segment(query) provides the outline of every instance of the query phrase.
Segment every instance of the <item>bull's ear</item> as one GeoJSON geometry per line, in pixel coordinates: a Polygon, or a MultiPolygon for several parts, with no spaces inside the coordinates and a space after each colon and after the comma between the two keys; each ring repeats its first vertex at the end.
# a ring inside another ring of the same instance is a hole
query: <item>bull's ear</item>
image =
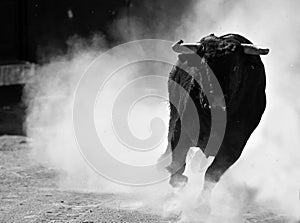
{"type": "Polygon", "coordinates": [[[243,48],[245,54],[256,55],[267,55],[269,53],[269,49],[268,48],[264,48],[257,46],[256,46],[252,44],[241,44],[243,48]]]}
{"type": "Polygon", "coordinates": [[[187,54],[191,54],[198,53],[196,52],[200,49],[201,45],[200,43],[184,43],[182,42],[184,41],[180,40],[178,41],[174,44],[172,46],[172,50],[176,52],[176,53],[187,54]]]}

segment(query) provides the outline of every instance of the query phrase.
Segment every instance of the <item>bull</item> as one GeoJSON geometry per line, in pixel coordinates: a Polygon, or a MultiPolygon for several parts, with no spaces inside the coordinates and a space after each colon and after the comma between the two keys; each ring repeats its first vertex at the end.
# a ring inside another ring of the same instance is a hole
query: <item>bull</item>
{"type": "Polygon", "coordinates": [[[177,62],[170,73],[168,87],[170,106],[170,113],[168,137],[168,147],[166,152],[163,156],[171,153],[172,161],[166,168],[171,174],[169,183],[175,188],[187,184],[188,178],[184,175],[187,153],[191,147],[199,147],[206,157],[212,156],[216,157],[206,171],[205,176],[204,191],[210,192],[223,175],[240,157],[249,137],[259,124],[266,106],[266,96],[265,92],[266,82],[265,70],[260,55],[267,55],[270,50],[253,45],[247,38],[237,34],[229,34],[218,37],[212,34],[203,38],[198,42],[190,44],[179,41],[173,45],[172,49],[179,54],[177,62]],[[194,109],[197,114],[197,118],[192,114],[194,109]],[[213,116],[217,117],[213,121],[213,116]]]}

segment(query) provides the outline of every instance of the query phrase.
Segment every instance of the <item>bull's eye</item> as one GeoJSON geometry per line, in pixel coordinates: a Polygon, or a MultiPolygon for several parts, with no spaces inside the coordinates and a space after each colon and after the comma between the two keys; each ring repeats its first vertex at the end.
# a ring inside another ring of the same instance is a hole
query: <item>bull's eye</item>
{"type": "Polygon", "coordinates": [[[205,53],[205,46],[204,45],[200,45],[199,49],[197,51],[197,55],[200,55],[198,56],[203,57],[205,53]]]}

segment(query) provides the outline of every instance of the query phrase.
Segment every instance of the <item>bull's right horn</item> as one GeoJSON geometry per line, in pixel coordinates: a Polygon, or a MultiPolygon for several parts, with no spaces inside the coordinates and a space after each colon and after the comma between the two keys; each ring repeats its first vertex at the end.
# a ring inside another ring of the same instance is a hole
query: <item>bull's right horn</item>
{"type": "Polygon", "coordinates": [[[192,54],[197,52],[201,46],[201,44],[199,43],[183,43],[182,39],[181,41],[180,39],[179,41],[172,45],[172,50],[176,52],[177,53],[188,54],[192,54]]]}
{"type": "Polygon", "coordinates": [[[256,55],[267,55],[269,53],[269,49],[267,48],[263,48],[256,46],[252,44],[242,44],[244,43],[240,44],[243,46],[244,52],[245,54],[256,55]]]}

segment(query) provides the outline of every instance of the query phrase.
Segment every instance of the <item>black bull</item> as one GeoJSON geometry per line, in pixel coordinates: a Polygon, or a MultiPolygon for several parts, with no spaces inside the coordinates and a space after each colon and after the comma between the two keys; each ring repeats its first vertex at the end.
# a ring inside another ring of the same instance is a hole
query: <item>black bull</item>
{"type": "Polygon", "coordinates": [[[187,44],[185,45],[189,52],[185,52],[186,49],[180,47],[181,42],[177,42],[177,46],[172,49],[179,53],[177,64],[173,68],[170,74],[168,87],[170,104],[170,114],[168,138],[168,148],[165,154],[172,153],[172,162],[167,168],[171,174],[170,183],[173,186],[181,185],[187,182],[187,177],[183,175],[185,169],[187,153],[190,147],[200,147],[206,156],[210,155],[207,146],[209,137],[216,140],[221,140],[214,160],[205,173],[205,182],[217,183],[226,170],[238,160],[251,134],[259,124],[266,105],[265,87],[266,81],[264,66],[259,55],[268,53],[268,49],[261,49],[253,46],[251,42],[242,36],[235,34],[230,34],[218,37],[213,34],[201,39],[197,44],[187,44]],[[211,132],[212,125],[211,121],[213,112],[225,115],[226,123],[222,133],[222,126],[211,132]],[[211,82],[212,71],[218,81],[223,93],[222,97],[218,94],[214,94],[215,84],[211,82]],[[193,108],[197,110],[197,119],[191,116],[193,108]],[[180,88],[184,89],[188,93],[186,96],[180,88]],[[179,68],[185,66],[185,69],[179,68]]]}

